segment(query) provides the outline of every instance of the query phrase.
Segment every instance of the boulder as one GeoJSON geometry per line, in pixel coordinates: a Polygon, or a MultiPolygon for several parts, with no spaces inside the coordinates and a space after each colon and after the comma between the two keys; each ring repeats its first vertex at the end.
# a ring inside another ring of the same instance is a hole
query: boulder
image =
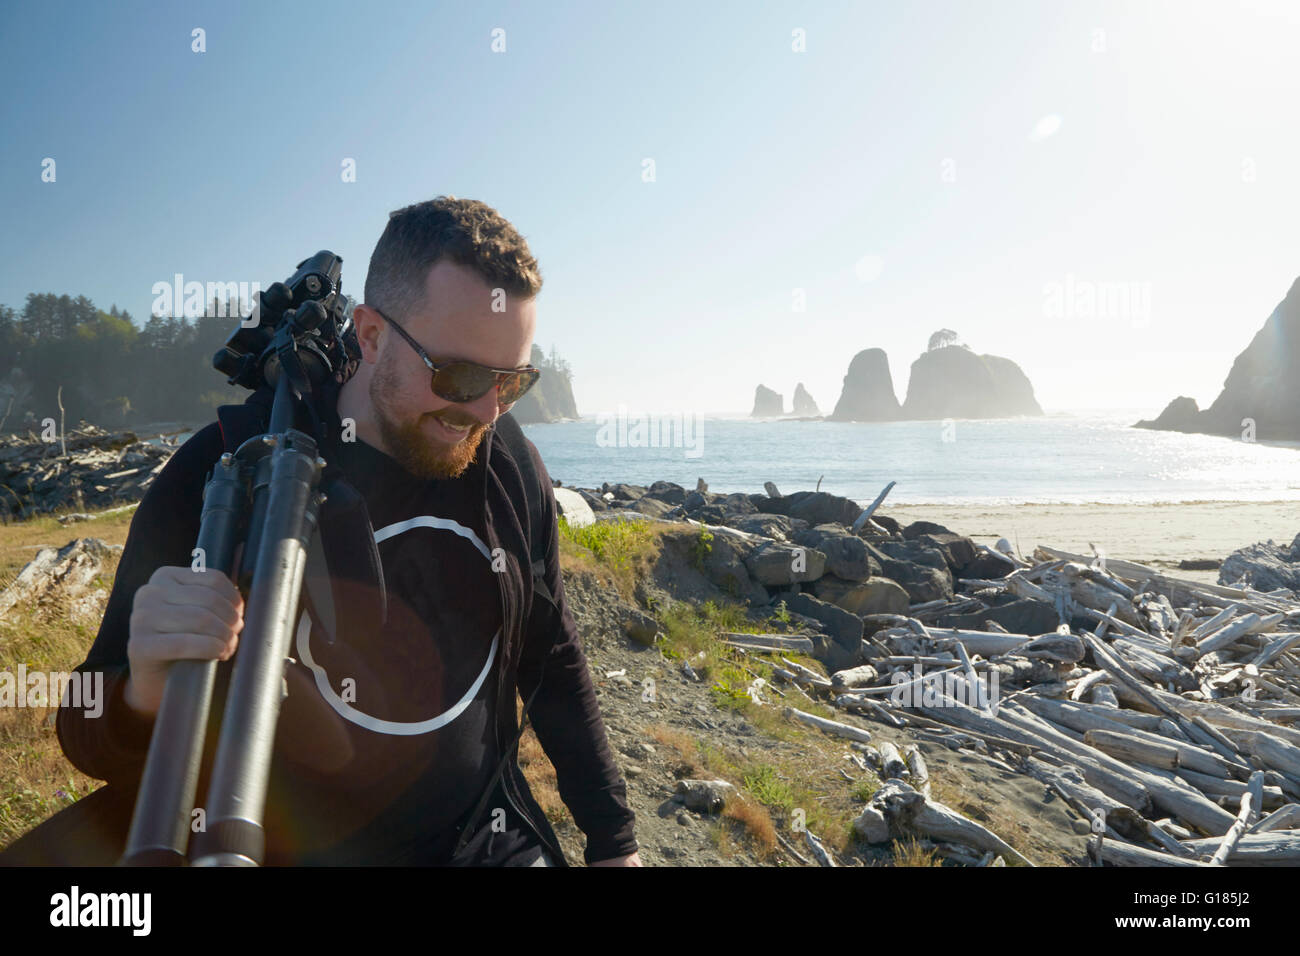
{"type": "Polygon", "coordinates": [[[863,622],[858,616],[839,607],[807,593],[800,593],[786,598],[787,605],[790,610],[818,621],[827,634],[840,646],[856,654],[860,654],[863,635],[863,622]]]}
{"type": "MultiPolygon", "coordinates": [[[[595,523],[593,509],[586,499],[578,492],[569,489],[557,487],[553,489],[553,494],[557,504],[558,515],[563,517],[571,527],[581,527],[595,523]]],[[[608,510],[602,501],[601,510],[608,510]]]]}
{"type": "Polygon", "coordinates": [[[841,395],[828,421],[889,421],[899,419],[900,408],[894,389],[887,356],[883,350],[874,348],[861,351],[854,356],[844,377],[841,395]]]}
{"type": "Polygon", "coordinates": [[[736,517],[728,517],[727,525],[750,534],[754,534],[780,541],[790,540],[797,531],[807,527],[807,523],[798,519],[792,519],[784,515],[755,513],[736,517]]]}
{"type": "Polygon", "coordinates": [[[790,540],[797,544],[814,548],[824,553],[827,558],[826,567],[829,573],[848,581],[864,581],[870,577],[882,574],[882,566],[869,553],[868,544],[861,538],[849,533],[838,524],[824,524],[794,533],[790,540]]]}
{"type": "Polygon", "coordinates": [[[848,581],[833,575],[825,575],[813,584],[813,592],[819,598],[859,616],[884,614],[903,615],[908,612],[910,601],[907,591],[895,582],[885,577],[870,577],[864,580],[848,581]]]}
{"type": "Polygon", "coordinates": [[[672,482],[660,480],[653,483],[645,493],[645,497],[653,498],[671,505],[678,505],[683,504],[687,492],[683,487],[672,482]]]}
{"type": "Polygon", "coordinates": [[[851,526],[863,509],[850,499],[824,492],[799,491],[787,496],[769,497],[750,495],[749,499],[758,512],[784,515],[806,521],[812,526],[829,523],[836,523],[846,526],[851,526]]]}
{"type": "Polygon", "coordinates": [[[745,558],[745,564],[751,575],[760,583],[767,586],[781,586],[819,579],[825,571],[826,555],[817,550],[768,540],[759,546],[745,558]],[[802,570],[796,570],[796,561],[801,561],[802,570]]]}
{"type": "Polygon", "coordinates": [[[750,577],[744,558],[752,549],[731,537],[721,534],[715,534],[712,541],[710,551],[704,562],[704,573],[713,584],[737,598],[752,604],[765,605],[769,599],[766,589],[750,577]]]}

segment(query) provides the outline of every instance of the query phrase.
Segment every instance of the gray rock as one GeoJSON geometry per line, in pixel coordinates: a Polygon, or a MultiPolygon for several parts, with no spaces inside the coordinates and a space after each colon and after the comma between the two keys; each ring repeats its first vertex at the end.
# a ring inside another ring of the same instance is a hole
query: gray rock
{"type": "Polygon", "coordinates": [[[835,524],[824,524],[795,533],[791,538],[794,543],[815,548],[827,555],[827,571],[841,579],[853,581],[864,581],[873,576],[879,576],[882,572],[882,565],[871,556],[867,543],[861,538],[845,531],[842,526],[835,524]]]}
{"type": "Polygon", "coordinates": [[[821,599],[859,616],[880,614],[903,615],[908,612],[911,597],[905,589],[892,580],[882,577],[871,577],[863,581],[847,581],[833,575],[825,575],[813,585],[814,593],[821,599]]]}
{"type": "Polygon", "coordinates": [[[563,517],[571,527],[581,527],[593,524],[595,520],[592,508],[580,493],[566,488],[553,488],[553,494],[556,501],[559,515],[563,517]]]}
{"type": "Polygon", "coordinates": [[[796,531],[807,526],[805,522],[782,515],[756,513],[735,517],[728,517],[727,525],[750,534],[754,534],[780,541],[791,540],[796,531]]]}
{"type": "Polygon", "coordinates": [[[1289,547],[1275,545],[1271,540],[1266,543],[1257,543],[1235,551],[1222,562],[1218,579],[1220,584],[1234,585],[1243,580],[1253,589],[1265,592],[1282,588],[1300,593],[1300,533],[1289,547]]]}
{"type": "Polygon", "coordinates": [[[660,629],[658,623],[653,616],[635,608],[624,608],[620,615],[624,632],[633,640],[647,646],[653,645],[660,629]]]}
{"type": "Polygon", "coordinates": [[[656,481],[646,490],[645,497],[653,498],[671,505],[678,505],[683,504],[687,493],[683,487],[672,482],[666,481],[656,481]]]}
{"type": "Polygon", "coordinates": [[[816,549],[794,546],[780,542],[768,541],[759,546],[744,559],[748,571],[759,583],[769,586],[780,586],[819,579],[825,571],[826,555],[816,549]],[[796,570],[794,565],[802,554],[802,570],[796,570]]]}
{"type": "Polygon", "coordinates": [[[685,779],[677,781],[676,792],[682,799],[688,809],[699,812],[716,813],[724,809],[726,803],[738,794],[734,785],[724,780],[711,780],[685,779]]]}
{"type": "Polygon", "coordinates": [[[831,603],[819,599],[809,593],[800,593],[787,598],[787,605],[791,611],[815,619],[835,642],[855,653],[860,652],[863,635],[863,623],[861,618],[831,603]]]}

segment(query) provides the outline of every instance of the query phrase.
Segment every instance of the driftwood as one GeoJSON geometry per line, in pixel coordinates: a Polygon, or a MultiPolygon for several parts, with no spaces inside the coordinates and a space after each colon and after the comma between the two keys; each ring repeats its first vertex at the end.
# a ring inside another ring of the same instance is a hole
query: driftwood
{"type": "Polygon", "coordinates": [[[1142,866],[1194,867],[1208,865],[1198,860],[1109,840],[1094,835],[1088,842],[1088,854],[1093,860],[1116,866],[1142,866]]]}
{"type": "Polygon", "coordinates": [[[1022,865],[1033,866],[1030,861],[991,831],[942,804],[928,799],[921,793],[899,780],[889,780],[873,796],[871,805],[884,814],[892,830],[901,834],[912,834],[934,840],[940,840],[969,846],[982,851],[991,850],[1022,865]]]}
{"type": "Polygon", "coordinates": [[[1211,859],[1211,865],[1225,865],[1228,858],[1236,848],[1247,828],[1260,814],[1264,774],[1257,772],[1251,776],[1248,786],[1248,791],[1241,796],[1240,810],[1236,819],[1211,859]]]}
{"type": "Polygon", "coordinates": [[[814,646],[812,638],[806,636],[775,634],[749,634],[724,632],[719,635],[720,640],[727,645],[751,650],[766,651],[786,650],[809,654],[813,654],[814,646]]]}
{"type": "MultiPolygon", "coordinates": [[[[1224,861],[1228,864],[1275,866],[1295,866],[1300,864],[1300,833],[1292,831],[1281,832],[1251,833],[1244,834],[1224,861]]],[[[1187,846],[1208,859],[1216,852],[1222,843],[1222,839],[1200,839],[1185,842],[1187,846]]]]}
{"type": "Polygon", "coordinates": [[[871,733],[867,730],[816,716],[788,706],[784,711],[785,716],[795,719],[833,735],[866,743],[872,739],[871,733]]]}

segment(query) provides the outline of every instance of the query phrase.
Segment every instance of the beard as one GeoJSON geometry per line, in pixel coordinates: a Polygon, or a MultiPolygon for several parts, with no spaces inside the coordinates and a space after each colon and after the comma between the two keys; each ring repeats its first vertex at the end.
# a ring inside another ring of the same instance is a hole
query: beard
{"type": "Polygon", "coordinates": [[[474,460],[487,426],[450,408],[437,412],[423,414],[414,420],[404,421],[390,411],[386,404],[386,396],[397,394],[398,385],[387,362],[382,361],[370,383],[369,395],[381,438],[389,455],[411,474],[424,479],[455,478],[460,476],[474,460]],[[444,442],[429,435],[429,422],[436,419],[452,426],[471,425],[460,441],[453,443],[444,442]]]}

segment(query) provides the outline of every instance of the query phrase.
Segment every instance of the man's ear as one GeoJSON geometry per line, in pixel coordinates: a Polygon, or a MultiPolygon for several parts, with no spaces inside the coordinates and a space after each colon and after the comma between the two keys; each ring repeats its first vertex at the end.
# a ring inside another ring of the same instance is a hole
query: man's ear
{"type": "Polygon", "coordinates": [[[386,324],[380,315],[373,309],[363,304],[359,304],[354,307],[353,316],[353,323],[356,330],[357,341],[362,353],[363,360],[371,365],[378,361],[386,324]]]}

